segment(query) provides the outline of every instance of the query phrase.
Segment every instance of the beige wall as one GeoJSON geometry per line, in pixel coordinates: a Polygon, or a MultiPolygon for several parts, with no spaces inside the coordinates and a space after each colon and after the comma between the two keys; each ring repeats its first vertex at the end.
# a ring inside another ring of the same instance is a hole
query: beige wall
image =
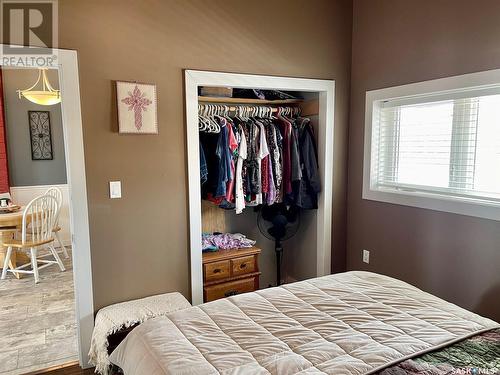
{"type": "Polygon", "coordinates": [[[353,14],[353,48],[349,142],[348,235],[347,269],[364,269],[391,275],[415,284],[423,289],[462,306],[500,321],[500,222],[446,213],[370,201],[361,199],[362,183],[364,109],[365,91],[374,89],[490,69],[500,68],[500,21],[500,1],[494,0],[463,1],[457,0],[355,0],[353,14]],[[370,266],[362,263],[361,249],[371,249],[370,266]]]}
{"type": "Polygon", "coordinates": [[[336,106],[334,200],[334,268],[344,268],[347,123],[351,50],[351,31],[352,11],[350,1],[317,0],[313,1],[271,1],[217,0],[140,1],[62,0],[59,7],[59,29],[60,47],[78,50],[90,221],[95,308],[99,308],[110,303],[157,293],[177,290],[189,297],[187,186],[183,83],[183,68],[331,79],[336,79],[336,106]],[[158,88],[160,136],[121,136],[117,132],[113,87],[113,80],[133,80],[156,83],[158,88]],[[111,201],[108,197],[109,180],[122,180],[123,199],[111,201]]]}

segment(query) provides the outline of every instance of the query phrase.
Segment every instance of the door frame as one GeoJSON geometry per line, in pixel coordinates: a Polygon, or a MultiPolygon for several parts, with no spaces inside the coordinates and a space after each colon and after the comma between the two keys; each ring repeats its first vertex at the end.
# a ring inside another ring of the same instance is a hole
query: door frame
{"type": "MultiPolygon", "coordinates": [[[[91,257],[85,165],[81,111],[77,52],[73,50],[53,49],[43,49],[44,51],[36,53],[45,56],[58,56],[51,65],[26,66],[23,59],[0,59],[0,66],[8,68],[29,68],[33,69],[44,67],[58,69],[59,85],[62,99],[61,106],[66,163],[67,181],[69,187],[70,207],[70,223],[72,230],[72,248],[73,274],[75,290],[75,305],[78,340],[78,351],[80,367],[89,368],[88,356],[94,323],[94,314],[92,280],[91,257]]],[[[5,45],[0,44],[1,52],[5,45]]],[[[10,46],[16,48],[20,46],[10,46]]]]}
{"type": "Polygon", "coordinates": [[[216,72],[192,70],[185,70],[185,77],[187,154],[188,164],[190,244],[191,298],[193,306],[203,303],[203,281],[201,240],[202,234],[199,150],[198,115],[198,87],[205,86],[248,88],[271,89],[290,91],[315,92],[319,94],[318,137],[318,153],[319,169],[322,185],[322,191],[319,196],[317,215],[317,253],[316,276],[323,276],[331,273],[331,242],[332,238],[331,227],[332,222],[333,182],[334,107],[335,80],[326,80],[245,74],[216,72]]]}

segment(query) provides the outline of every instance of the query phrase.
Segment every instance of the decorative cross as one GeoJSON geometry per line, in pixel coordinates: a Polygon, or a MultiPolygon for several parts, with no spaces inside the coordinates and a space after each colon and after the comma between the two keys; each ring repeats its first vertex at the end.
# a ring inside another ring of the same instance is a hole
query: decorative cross
{"type": "Polygon", "coordinates": [[[142,126],[142,111],[146,111],[148,105],[152,104],[152,101],[145,97],[145,93],[140,91],[137,84],[132,92],[128,92],[129,96],[121,100],[121,101],[129,106],[127,110],[134,110],[135,127],[140,130],[142,126]]]}

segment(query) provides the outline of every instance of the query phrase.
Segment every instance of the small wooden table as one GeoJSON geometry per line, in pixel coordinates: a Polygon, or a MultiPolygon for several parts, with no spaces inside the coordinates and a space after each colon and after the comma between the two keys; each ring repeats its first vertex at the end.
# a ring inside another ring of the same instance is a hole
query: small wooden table
{"type": "MultiPolygon", "coordinates": [[[[20,207],[22,208],[18,211],[10,213],[0,213],[0,269],[3,268],[4,258],[5,258],[6,250],[2,245],[4,243],[8,240],[12,239],[16,232],[20,231],[22,224],[22,220],[24,209],[24,207],[20,207]]],[[[14,248],[11,254],[11,260],[9,266],[14,269],[18,260],[24,262],[22,263],[29,261],[29,257],[25,254],[20,252],[18,255],[14,248]]],[[[22,276],[18,273],[13,273],[18,279],[22,276]]]]}

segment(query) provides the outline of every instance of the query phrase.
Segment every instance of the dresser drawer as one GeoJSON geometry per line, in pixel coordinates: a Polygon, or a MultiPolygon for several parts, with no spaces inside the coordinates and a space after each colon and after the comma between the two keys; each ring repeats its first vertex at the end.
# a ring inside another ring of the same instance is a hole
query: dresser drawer
{"type": "Polygon", "coordinates": [[[258,287],[258,276],[229,282],[221,283],[216,285],[210,286],[204,288],[205,302],[210,302],[222,298],[243,293],[255,291],[258,287]]]}
{"type": "Polygon", "coordinates": [[[256,266],[256,257],[253,255],[248,256],[231,259],[231,272],[233,277],[242,275],[255,272],[257,267],[256,266]]]}
{"type": "Polygon", "coordinates": [[[228,260],[223,261],[208,263],[204,264],[204,281],[209,282],[227,278],[230,277],[230,261],[228,260]]]}

